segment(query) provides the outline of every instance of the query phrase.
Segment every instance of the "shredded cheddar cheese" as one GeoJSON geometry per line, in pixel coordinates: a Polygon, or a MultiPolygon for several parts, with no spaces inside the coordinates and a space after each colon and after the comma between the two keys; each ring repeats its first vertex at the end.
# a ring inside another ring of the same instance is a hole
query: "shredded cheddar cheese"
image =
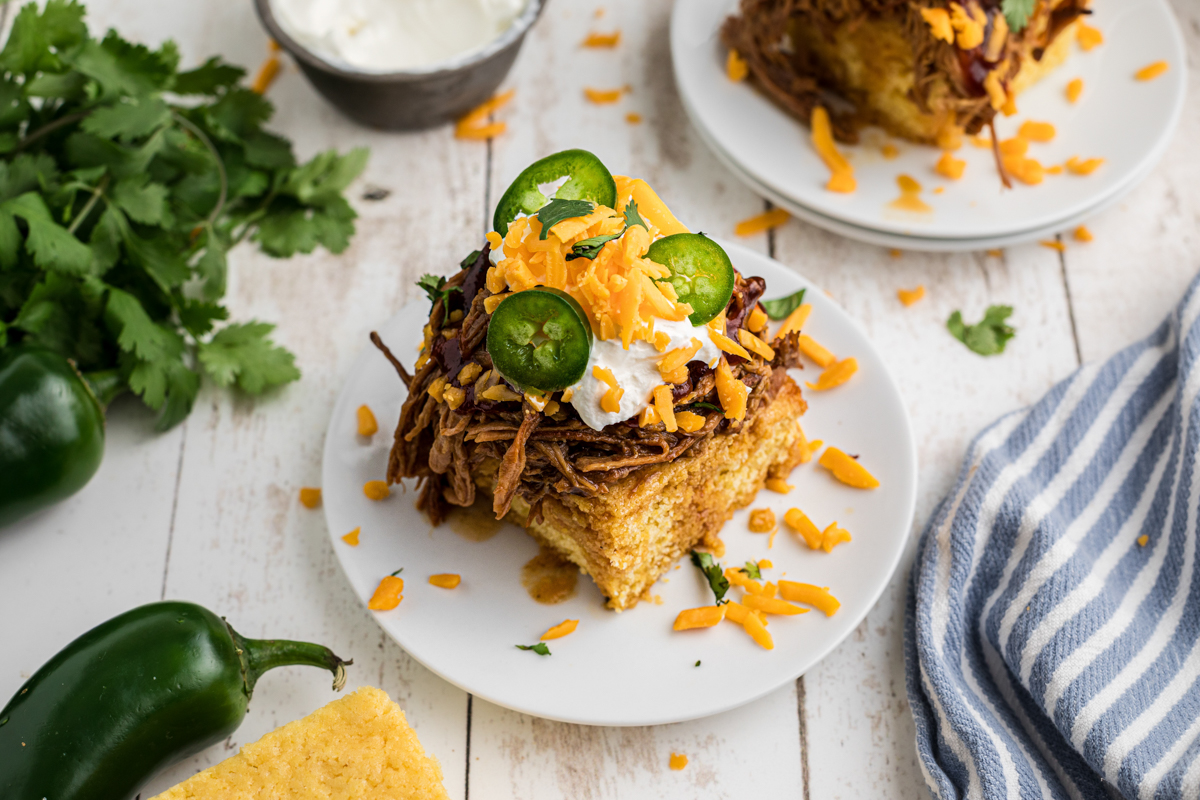
{"type": "Polygon", "coordinates": [[[781,494],[787,494],[795,487],[781,478],[767,478],[764,483],[765,488],[773,492],[781,494]]]}
{"type": "Polygon", "coordinates": [[[387,483],[381,480],[372,480],[366,482],[363,487],[363,493],[369,499],[375,501],[380,501],[386,498],[390,495],[390,489],[387,483]]]}
{"type": "Polygon", "coordinates": [[[992,30],[988,37],[983,57],[990,62],[996,62],[1000,60],[1009,31],[1008,23],[1003,13],[993,16],[992,30]]]}
{"type": "Polygon", "coordinates": [[[790,333],[800,331],[811,313],[812,309],[811,304],[805,303],[796,308],[784,321],[775,338],[782,338],[790,333]]]}
{"type": "Polygon", "coordinates": [[[765,330],[769,321],[769,317],[765,312],[760,305],[756,305],[747,318],[746,325],[749,330],[755,333],[760,333],[765,330]]]}
{"type": "Polygon", "coordinates": [[[785,523],[802,537],[810,549],[819,549],[822,541],[820,529],[798,508],[792,508],[787,511],[784,518],[785,523]]]}
{"type": "Polygon", "coordinates": [[[650,404],[645,407],[640,414],[638,420],[638,424],[639,428],[646,428],[661,422],[661,418],[653,404],[650,404]]]}
{"type": "Polygon", "coordinates": [[[815,391],[825,391],[844,384],[856,373],[858,368],[856,359],[852,357],[835,362],[826,368],[819,377],[817,383],[806,382],[806,386],[815,391]]]}
{"type": "Polygon", "coordinates": [[[614,48],[619,44],[621,37],[620,31],[615,31],[609,34],[590,33],[582,43],[582,47],[593,48],[606,48],[610,49],[614,48]]]}
{"type": "Polygon", "coordinates": [[[614,375],[610,369],[596,365],[593,369],[593,377],[609,387],[601,399],[601,408],[608,413],[617,413],[620,409],[620,401],[625,391],[619,385],[614,375]]]}
{"type": "Polygon", "coordinates": [[[978,7],[971,3],[966,8],[958,3],[952,1],[949,6],[950,24],[956,33],[955,39],[958,48],[965,51],[971,50],[981,45],[984,39],[984,27],[987,23],[987,18],[978,7]]]}
{"type": "Polygon", "coordinates": [[[689,411],[682,411],[675,414],[675,418],[678,429],[688,433],[693,433],[704,427],[705,423],[705,417],[689,411]]]}
{"type": "Polygon", "coordinates": [[[774,650],[773,640],[765,625],[759,617],[752,613],[746,615],[742,624],[745,629],[755,641],[757,643],[766,650],[774,650]]]}
{"type": "Polygon", "coordinates": [[[1143,534],[1136,539],[1137,543],[1140,547],[1144,547],[1148,544],[1149,540],[1149,535],[1143,534]]]}
{"type": "Polygon", "coordinates": [[[1038,243],[1044,247],[1060,252],[1064,252],[1066,250],[1066,246],[1061,242],[1054,240],[1043,240],[1038,243]]]}
{"type": "Polygon", "coordinates": [[[786,600],[812,606],[823,612],[828,617],[833,616],[840,607],[840,603],[834,596],[830,594],[827,587],[819,587],[811,584],[789,581],[779,580],[779,594],[786,600]]]}
{"type": "Polygon", "coordinates": [[[540,637],[540,641],[547,641],[561,638],[575,631],[580,620],[564,620],[564,621],[550,628],[540,637]]]}
{"type": "Polygon", "coordinates": [[[1078,22],[1076,37],[1079,45],[1085,52],[1091,50],[1104,42],[1103,34],[1097,29],[1082,22],[1078,22]]]}
{"type": "Polygon", "coordinates": [[[322,496],[320,488],[312,487],[302,487],[299,491],[299,499],[301,504],[308,509],[316,509],[321,503],[322,496]]]}
{"type": "Polygon", "coordinates": [[[748,594],[743,600],[743,605],[747,608],[753,610],[760,610],[767,614],[784,615],[793,616],[808,613],[809,609],[801,608],[781,599],[759,595],[748,594]]]}
{"type": "Polygon", "coordinates": [[[445,589],[453,589],[460,585],[461,577],[457,574],[434,574],[429,577],[428,582],[434,586],[445,589]]]}
{"type": "Polygon", "coordinates": [[[1053,124],[1046,122],[1040,122],[1029,120],[1022,123],[1017,134],[1021,137],[1028,140],[1042,143],[1052,141],[1056,134],[1056,130],[1053,124]]]}
{"type": "Polygon", "coordinates": [[[925,213],[931,213],[933,208],[920,199],[919,195],[922,190],[921,184],[909,175],[901,174],[896,180],[901,193],[900,197],[892,201],[887,207],[906,212],[925,213]]]}
{"type": "Polygon", "coordinates": [[[736,50],[730,50],[726,60],[726,74],[729,80],[736,82],[742,82],[747,76],[749,71],[747,63],[736,50]]]}
{"type": "Polygon", "coordinates": [[[668,432],[674,432],[679,429],[674,410],[674,402],[673,393],[670,387],[663,385],[655,388],[652,394],[656,411],[668,432]]]}
{"type": "Polygon", "coordinates": [[[499,383],[478,393],[478,396],[483,399],[495,402],[509,402],[522,400],[522,395],[513,391],[505,384],[499,383]]]}
{"type": "Polygon", "coordinates": [[[732,355],[736,355],[750,361],[750,356],[746,349],[722,333],[710,326],[709,331],[709,335],[712,342],[719,350],[732,355]]]}
{"type": "Polygon", "coordinates": [[[843,193],[853,192],[857,187],[853,174],[853,168],[843,155],[838,151],[834,141],[830,119],[827,110],[821,106],[816,106],[813,110],[810,123],[812,144],[831,173],[831,177],[826,186],[827,190],[843,193]]]}
{"type": "Polygon", "coordinates": [[[863,489],[875,489],[880,485],[879,481],[854,458],[835,447],[829,447],[824,452],[818,462],[821,466],[829,470],[838,481],[853,487],[863,489]]]}
{"type": "Polygon", "coordinates": [[[1076,228],[1073,233],[1073,237],[1078,241],[1086,243],[1093,241],[1094,238],[1089,229],[1081,225],[1076,228]]]}
{"type": "Polygon", "coordinates": [[[633,125],[640,124],[643,120],[642,115],[636,112],[628,112],[625,116],[626,122],[633,125]]]}
{"type": "Polygon", "coordinates": [[[753,352],[768,361],[773,361],[775,357],[775,351],[765,342],[760,338],[744,328],[738,328],[738,342],[749,351],[753,352]]]}
{"type": "Polygon", "coordinates": [[[683,770],[688,765],[688,758],[686,755],[678,753],[672,753],[669,760],[670,769],[677,771],[683,770]]]}
{"type": "Polygon", "coordinates": [[[1073,156],[1066,161],[1065,166],[1070,173],[1078,175],[1089,175],[1097,169],[1104,163],[1104,159],[1100,158],[1092,158],[1083,160],[1076,156],[1073,156]]]}
{"type": "Polygon", "coordinates": [[[930,33],[936,39],[952,44],[955,38],[954,31],[951,25],[950,16],[946,9],[939,8],[920,8],[920,14],[930,29],[930,33]]]}
{"type": "Polygon", "coordinates": [[[376,611],[394,610],[402,600],[402,593],[405,581],[397,576],[390,575],[383,578],[368,602],[368,609],[376,611]]]}
{"type": "Polygon", "coordinates": [[[372,411],[366,404],[359,406],[356,413],[357,419],[357,432],[359,436],[369,437],[374,435],[378,430],[378,426],[377,421],[372,411]]]}
{"type": "Polygon", "coordinates": [[[615,103],[620,100],[624,92],[621,88],[609,90],[605,90],[590,88],[584,88],[585,97],[591,102],[598,105],[615,103]]]}
{"type": "Polygon", "coordinates": [[[745,237],[764,232],[787,222],[791,217],[790,213],[784,209],[775,208],[736,223],[734,230],[736,235],[745,237]]]}
{"type": "Polygon", "coordinates": [[[443,399],[447,405],[451,410],[455,410],[460,407],[466,398],[465,390],[460,387],[450,386],[446,386],[443,392],[443,399]]]}
{"type": "Polygon", "coordinates": [[[359,538],[361,531],[361,527],[357,527],[341,537],[342,540],[350,546],[355,547],[359,545],[359,538]]]}
{"type": "Polygon", "coordinates": [[[1045,170],[1041,163],[1034,159],[1017,156],[1010,156],[1003,159],[1004,168],[1011,175],[1027,185],[1038,185],[1044,180],[1045,170]]]}
{"type": "Polygon", "coordinates": [[[670,351],[657,363],[658,370],[665,383],[676,384],[685,382],[688,376],[686,366],[702,347],[702,342],[696,338],[692,338],[688,346],[680,347],[670,351]],[[682,375],[678,374],[682,369],[682,375]]]}
{"type": "Polygon", "coordinates": [[[1160,76],[1169,70],[1169,64],[1165,61],[1157,61],[1138,70],[1135,74],[1135,78],[1139,81],[1150,81],[1160,76]]]}
{"type": "Polygon", "coordinates": [[[836,362],[836,356],[809,336],[805,334],[801,334],[797,340],[798,347],[801,353],[818,365],[823,368],[828,367],[836,362]]]}
{"type": "Polygon", "coordinates": [[[722,356],[716,371],[715,381],[719,399],[726,419],[735,420],[741,420],[745,418],[747,407],[748,388],[743,382],[734,377],[726,359],[722,356]]]}
{"type": "Polygon", "coordinates": [[[925,295],[925,289],[923,285],[920,285],[915,288],[910,290],[900,288],[897,292],[898,299],[904,306],[909,307],[920,301],[925,295]]]}
{"type": "Polygon", "coordinates": [[[1066,97],[1069,103],[1073,104],[1077,102],[1081,96],[1084,88],[1084,83],[1082,78],[1075,78],[1068,83],[1065,90],[1066,97]]]}
{"type": "Polygon", "coordinates": [[[707,627],[713,627],[721,622],[725,614],[725,605],[719,606],[708,606],[684,610],[679,613],[674,623],[673,629],[679,631],[707,627]]]}
{"type": "Polygon", "coordinates": [[[935,171],[943,176],[953,180],[958,180],[963,176],[967,161],[954,158],[950,152],[944,152],[935,166],[935,171]]]}
{"type": "Polygon", "coordinates": [[[900,155],[899,149],[893,144],[889,142],[884,144],[881,148],[881,154],[885,160],[892,160],[896,158],[900,155]]]}
{"type": "Polygon", "coordinates": [[[487,117],[505,106],[515,96],[515,90],[510,90],[486,101],[456,121],[455,134],[457,138],[478,140],[492,138],[501,134],[506,130],[506,123],[502,122],[486,123],[487,117]]]}
{"type": "Polygon", "coordinates": [[[755,509],[751,511],[749,519],[748,527],[751,532],[758,533],[768,533],[775,529],[776,525],[776,519],[773,510],[766,508],[761,509],[755,509]]]}

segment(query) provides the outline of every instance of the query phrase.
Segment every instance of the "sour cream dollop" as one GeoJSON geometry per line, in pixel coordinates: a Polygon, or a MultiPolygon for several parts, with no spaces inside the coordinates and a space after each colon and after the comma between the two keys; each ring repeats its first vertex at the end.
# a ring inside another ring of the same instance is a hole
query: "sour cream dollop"
{"type": "Polygon", "coordinates": [[[429,66],[482,47],[508,28],[525,7],[528,0],[272,0],[272,8],[280,24],[287,33],[318,55],[335,64],[365,72],[389,72],[429,66]]]}

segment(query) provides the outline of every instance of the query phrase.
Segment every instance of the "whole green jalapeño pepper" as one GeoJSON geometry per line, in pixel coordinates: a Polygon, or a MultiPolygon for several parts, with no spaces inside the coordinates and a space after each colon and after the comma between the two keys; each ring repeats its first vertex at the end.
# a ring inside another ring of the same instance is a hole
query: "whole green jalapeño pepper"
{"type": "Polygon", "coordinates": [[[553,199],[570,200],[586,200],[603,206],[616,207],[616,185],[611,173],[593,153],[579,149],[572,149],[550,155],[532,164],[519,174],[500,199],[495,210],[493,222],[494,229],[503,236],[507,233],[509,224],[521,213],[531,216],[553,199]],[[540,187],[554,184],[566,179],[557,189],[552,198],[545,195],[540,187]]]}
{"type": "Polygon", "coordinates": [[[227,737],[242,723],[257,679],[267,670],[286,665],[312,665],[333,672],[335,691],[345,683],[344,661],[320,645],[289,641],[245,639],[221,618],[197,605],[184,602],[160,602],[141,606],[107,621],[76,639],[38,670],[0,712],[0,797],[25,800],[127,800],[156,772],[227,737]]]}
{"type": "Polygon", "coordinates": [[[0,526],[9,524],[35,511],[66,498],[84,486],[98,470],[104,451],[104,415],[101,400],[68,360],[49,350],[24,346],[13,346],[0,351],[0,526]]]}

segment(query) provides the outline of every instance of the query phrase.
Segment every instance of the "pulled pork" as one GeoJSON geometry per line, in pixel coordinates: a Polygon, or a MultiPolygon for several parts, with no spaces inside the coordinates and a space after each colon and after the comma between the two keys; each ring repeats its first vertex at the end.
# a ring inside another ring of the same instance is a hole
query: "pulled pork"
{"type": "MultiPolygon", "coordinates": [[[[722,42],[745,59],[753,79],[769,97],[808,126],[815,105],[827,106],[835,138],[846,143],[857,143],[860,128],[874,123],[888,128],[887,121],[869,109],[862,94],[844,83],[841,66],[828,63],[804,44],[801,34],[831,42],[839,31],[851,31],[873,19],[886,19],[897,24],[913,53],[913,84],[909,97],[923,113],[951,113],[953,121],[968,134],[976,134],[996,116],[983,82],[989,71],[998,67],[1005,71],[1000,77],[1005,86],[1020,70],[1024,57],[1040,60],[1044,50],[1065,27],[1087,11],[1088,0],[1041,0],[1025,28],[1008,36],[1003,50],[989,61],[982,45],[967,52],[935,38],[921,15],[920,8],[947,7],[947,0],[928,0],[918,3],[907,0],[741,0],[739,14],[728,18],[721,29],[722,42]]],[[[989,19],[984,38],[986,44],[1000,9],[1000,0],[976,0],[989,19]]]]}
{"type": "MultiPolygon", "coordinates": [[[[549,493],[591,495],[608,492],[608,485],[637,470],[699,452],[709,437],[736,432],[779,392],[789,367],[801,367],[796,332],[772,343],[776,356],[770,363],[751,353],[750,361],[727,354],[733,376],[749,386],[746,420],[726,420],[718,402],[714,371],[698,360],[688,363],[688,380],[673,387],[674,403],[706,418],[703,427],[693,432],[667,432],[661,422],[641,429],[634,418],[598,431],[586,426],[568,403],[550,402],[540,411],[527,400],[494,403],[480,394],[501,382],[485,346],[489,316],[483,303],[491,294],[484,281],[490,262],[487,246],[474,261],[448,280],[430,312],[431,356],[411,376],[374,333],[371,339],[389,359],[409,390],[397,427],[386,473],[389,484],[416,477],[421,491],[416,505],[437,525],[452,506],[471,506],[476,498],[476,476],[489,476],[493,487],[493,509],[498,519],[506,514],[518,494],[530,505],[532,518],[539,517],[541,502],[549,493]],[[446,392],[451,386],[462,391],[453,393],[453,408],[446,392]]],[[[762,278],[738,276],[726,314],[726,334],[735,339],[766,288],[762,278]]]]}

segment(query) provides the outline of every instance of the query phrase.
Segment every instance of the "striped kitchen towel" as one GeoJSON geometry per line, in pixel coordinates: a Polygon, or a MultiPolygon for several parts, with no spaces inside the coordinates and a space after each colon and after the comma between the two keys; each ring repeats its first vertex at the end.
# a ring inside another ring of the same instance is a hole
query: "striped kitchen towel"
{"type": "Polygon", "coordinates": [[[905,637],[908,694],[916,723],[917,750],[927,782],[936,798],[1124,798],[1141,800],[1200,797],[1200,573],[1198,555],[1200,392],[1200,277],[1192,283],[1176,311],[1152,335],[1102,363],[1083,367],[1030,408],[1001,418],[973,441],[954,490],[940,504],[923,534],[910,581],[905,637]]]}

